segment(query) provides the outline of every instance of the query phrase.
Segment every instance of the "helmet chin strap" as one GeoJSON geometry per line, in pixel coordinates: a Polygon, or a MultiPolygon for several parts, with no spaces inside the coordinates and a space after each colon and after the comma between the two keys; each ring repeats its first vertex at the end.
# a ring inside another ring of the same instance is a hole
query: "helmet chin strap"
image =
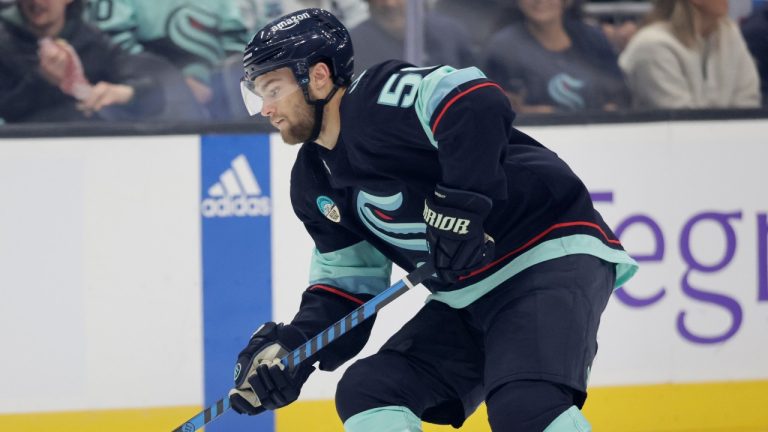
{"type": "Polygon", "coordinates": [[[308,86],[302,86],[303,91],[306,103],[310,105],[314,106],[314,117],[315,123],[310,136],[305,142],[312,142],[317,139],[321,130],[323,117],[323,113],[325,106],[335,94],[339,88],[338,84],[334,84],[333,88],[327,96],[323,99],[311,100],[309,95],[308,86]]]}

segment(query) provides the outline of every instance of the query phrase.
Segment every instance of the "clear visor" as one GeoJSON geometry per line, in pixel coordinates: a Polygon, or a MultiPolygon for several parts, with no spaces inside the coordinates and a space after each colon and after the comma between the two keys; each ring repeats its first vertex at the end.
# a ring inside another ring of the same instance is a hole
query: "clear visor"
{"type": "Polygon", "coordinates": [[[264,108],[275,104],[281,100],[289,96],[300,89],[300,86],[294,82],[288,82],[282,79],[266,79],[263,83],[250,81],[243,78],[240,82],[241,95],[246,108],[250,116],[261,113],[264,108]]]}

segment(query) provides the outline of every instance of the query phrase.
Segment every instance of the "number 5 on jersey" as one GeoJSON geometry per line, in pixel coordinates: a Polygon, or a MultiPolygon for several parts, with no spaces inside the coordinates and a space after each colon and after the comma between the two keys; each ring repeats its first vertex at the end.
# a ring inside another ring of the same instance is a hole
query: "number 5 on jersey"
{"type": "Polygon", "coordinates": [[[378,98],[378,104],[404,108],[411,107],[415,102],[417,94],[416,90],[422,79],[422,75],[414,73],[404,73],[406,74],[394,73],[386,82],[383,89],[378,98]]]}

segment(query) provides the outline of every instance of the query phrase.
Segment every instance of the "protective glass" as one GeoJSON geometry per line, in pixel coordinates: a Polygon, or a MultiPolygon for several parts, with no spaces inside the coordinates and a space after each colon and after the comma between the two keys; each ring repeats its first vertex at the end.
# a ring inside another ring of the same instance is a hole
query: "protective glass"
{"type": "Polygon", "coordinates": [[[261,113],[265,106],[273,105],[292,94],[301,88],[296,82],[289,82],[284,79],[267,79],[257,87],[254,82],[243,78],[240,82],[240,86],[242,98],[248,112],[252,116],[261,113]]]}

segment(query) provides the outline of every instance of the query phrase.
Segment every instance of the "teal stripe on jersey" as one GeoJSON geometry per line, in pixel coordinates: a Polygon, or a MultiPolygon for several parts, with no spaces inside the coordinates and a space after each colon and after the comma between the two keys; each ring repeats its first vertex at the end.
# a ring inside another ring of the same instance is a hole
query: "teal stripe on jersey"
{"type": "Polygon", "coordinates": [[[458,70],[449,66],[442,66],[424,77],[420,83],[417,98],[415,103],[417,115],[424,130],[433,146],[437,149],[437,143],[431,130],[430,121],[436,109],[447,95],[460,85],[473,80],[487,78],[476,66],[458,70]]]}
{"type": "Polygon", "coordinates": [[[609,262],[616,264],[616,280],[613,288],[618,288],[631,279],[638,269],[637,263],[625,251],[613,249],[607,246],[598,239],[592,236],[580,234],[545,241],[517,257],[479,282],[455,291],[441,292],[430,295],[427,299],[440,301],[454,308],[464,308],[505,281],[526,269],[545,261],[573,254],[588,254],[609,262]]]}
{"type": "Polygon", "coordinates": [[[325,284],[333,286],[354,294],[369,294],[376,295],[389,287],[392,266],[392,262],[367,242],[363,241],[343,249],[326,253],[320,253],[316,248],[313,252],[310,269],[310,284],[325,284]]]}
{"type": "Polygon", "coordinates": [[[425,113],[431,118],[439,105],[447,95],[460,85],[473,80],[487,78],[478,68],[473,67],[457,70],[454,69],[440,75],[436,75],[444,69],[453,69],[449,67],[443,67],[431,73],[424,78],[422,83],[427,85],[430,92],[426,94],[427,100],[425,113]]]}
{"type": "Polygon", "coordinates": [[[551,423],[547,427],[543,432],[591,432],[592,430],[591,426],[587,420],[576,406],[571,406],[570,408],[562,413],[551,423]]]}
{"type": "Polygon", "coordinates": [[[350,417],[344,424],[345,432],[421,432],[421,421],[409,408],[402,406],[386,406],[367,410],[350,417]]]}

